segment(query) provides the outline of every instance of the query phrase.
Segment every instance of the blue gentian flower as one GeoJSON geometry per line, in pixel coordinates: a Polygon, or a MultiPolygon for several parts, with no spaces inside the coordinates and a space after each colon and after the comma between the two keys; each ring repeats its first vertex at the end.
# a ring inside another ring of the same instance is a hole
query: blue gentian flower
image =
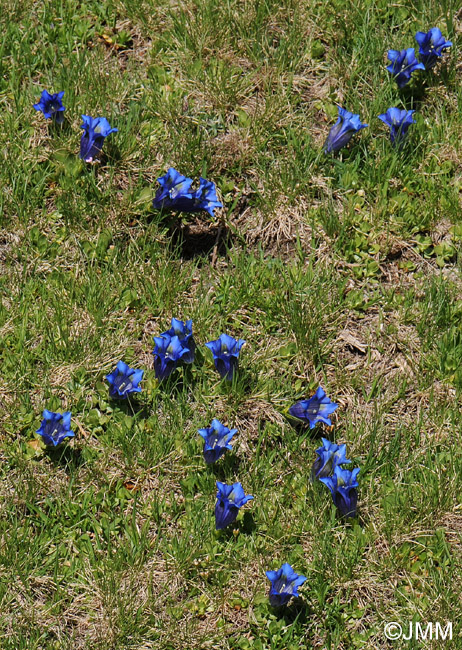
{"type": "Polygon", "coordinates": [[[443,50],[452,46],[452,42],[445,40],[439,28],[433,27],[426,33],[420,31],[416,33],[415,38],[419,45],[419,58],[427,71],[434,67],[438,60],[443,55],[443,50]]]}
{"type": "Polygon", "coordinates": [[[346,458],[346,444],[338,445],[322,437],[323,446],[315,450],[318,457],[314,463],[312,469],[312,476],[315,478],[322,478],[331,475],[337,466],[352,462],[346,458]]]}
{"type": "Polygon", "coordinates": [[[39,102],[33,105],[34,109],[38,111],[41,111],[46,119],[53,119],[56,123],[61,124],[64,119],[63,112],[65,108],[62,103],[62,98],[65,91],[62,91],[51,95],[47,90],[43,90],[39,102]]]}
{"type": "Polygon", "coordinates": [[[406,136],[409,126],[416,123],[412,116],[415,111],[413,110],[407,111],[393,107],[386,110],[386,113],[380,115],[377,117],[390,127],[390,138],[392,143],[402,143],[406,136]]]}
{"type": "Polygon", "coordinates": [[[156,378],[162,380],[168,377],[175,369],[180,361],[190,352],[189,348],[183,345],[178,336],[170,336],[165,334],[159,337],[154,337],[155,346],[152,353],[154,356],[154,367],[156,378]]]}
{"type": "Polygon", "coordinates": [[[207,211],[212,218],[214,218],[214,209],[223,207],[222,203],[218,199],[216,192],[216,188],[214,183],[201,177],[199,187],[193,194],[193,199],[194,211],[202,210],[207,211]]]}
{"type": "Polygon", "coordinates": [[[130,393],[139,392],[142,390],[139,384],[143,377],[144,371],[130,368],[127,364],[122,361],[119,361],[116,367],[106,378],[110,385],[109,392],[110,397],[115,398],[126,398],[130,393]]]}
{"type": "Polygon", "coordinates": [[[334,471],[333,476],[323,477],[319,479],[330,489],[332,495],[333,501],[341,516],[346,517],[355,517],[357,505],[357,489],[358,485],[357,478],[360,468],[356,468],[351,471],[337,466],[334,471]]]}
{"type": "Polygon", "coordinates": [[[80,150],[80,158],[87,162],[91,162],[98,157],[102,150],[105,138],[111,133],[118,132],[118,128],[112,128],[106,118],[102,117],[93,118],[87,115],[82,115],[83,123],[80,127],[85,130],[81,137],[80,150]]]}
{"type": "Polygon", "coordinates": [[[188,212],[207,211],[213,218],[215,209],[223,206],[217,199],[216,190],[214,183],[201,177],[198,189],[194,191],[191,188],[193,181],[189,178],[182,175],[173,168],[169,168],[166,174],[157,179],[160,186],[153,201],[153,207],[156,209],[168,209],[176,211],[188,212]]]}
{"type": "Polygon", "coordinates": [[[245,340],[239,339],[237,340],[226,334],[221,334],[217,340],[211,341],[205,344],[212,352],[216,369],[221,377],[230,381],[233,379],[234,373],[238,367],[238,359],[241,348],[245,343],[245,340]]]}
{"type": "Polygon", "coordinates": [[[223,529],[235,521],[240,508],[246,503],[254,497],[245,494],[240,482],[229,485],[217,481],[216,484],[218,489],[217,496],[217,502],[215,508],[216,529],[219,530],[223,529]]]}
{"type": "Polygon", "coordinates": [[[71,412],[64,412],[63,414],[51,412],[45,409],[43,412],[43,419],[40,428],[35,432],[39,434],[46,445],[56,447],[67,438],[74,437],[74,432],[70,429],[71,417],[71,412]]]}
{"type": "Polygon", "coordinates": [[[188,348],[188,352],[182,356],[182,361],[185,363],[193,363],[195,356],[195,351],[196,345],[193,337],[192,326],[193,321],[191,319],[185,322],[172,317],[170,329],[160,335],[161,337],[166,336],[170,337],[177,336],[184,347],[188,348]]]}
{"type": "Polygon", "coordinates": [[[310,429],[314,428],[317,422],[321,421],[331,427],[331,420],[327,417],[337,409],[338,404],[331,402],[322,388],[319,386],[316,392],[309,400],[301,400],[289,408],[289,414],[301,420],[309,421],[310,429]]]}
{"type": "Polygon", "coordinates": [[[399,88],[403,88],[411,79],[411,74],[416,70],[425,68],[424,64],[417,61],[414,48],[408,48],[400,51],[394,50],[389,50],[387,54],[387,58],[392,63],[385,68],[394,76],[399,88]]]}
{"type": "Polygon", "coordinates": [[[338,118],[336,123],[332,126],[330,130],[324,146],[324,150],[326,153],[335,152],[348,144],[354,134],[355,133],[364,128],[368,127],[368,124],[362,124],[360,120],[359,114],[352,114],[338,105],[338,118]]]}
{"type": "Polygon", "coordinates": [[[153,207],[156,209],[175,209],[179,211],[188,211],[192,204],[192,193],[190,189],[193,182],[192,179],[185,177],[173,168],[169,168],[166,174],[156,179],[160,186],[153,201],[153,207]]]}
{"type": "Polygon", "coordinates": [[[203,452],[204,458],[207,464],[214,463],[225,453],[227,449],[231,450],[232,446],[228,444],[237,431],[237,429],[230,429],[222,424],[219,420],[213,419],[211,426],[207,428],[199,429],[198,432],[204,440],[204,445],[203,452]]]}
{"type": "Polygon", "coordinates": [[[284,563],[280,569],[276,571],[267,571],[265,576],[270,580],[271,584],[269,597],[270,603],[273,607],[280,607],[286,605],[293,596],[298,598],[298,587],[302,585],[306,580],[305,576],[297,574],[288,563],[284,563]]]}

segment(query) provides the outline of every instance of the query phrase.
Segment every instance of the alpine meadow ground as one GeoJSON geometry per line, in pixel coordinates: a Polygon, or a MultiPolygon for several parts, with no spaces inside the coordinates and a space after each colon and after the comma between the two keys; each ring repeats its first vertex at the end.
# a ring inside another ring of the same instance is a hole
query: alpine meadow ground
{"type": "Polygon", "coordinates": [[[462,595],[462,220],[462,10],[455,0],[87,0],[3,0],[0,10],[0,636],[0,650],[345,650],[462,648],[460,606],[462,595]],[[322,438],[345,447],[350,469],[359,468],[356,517],[339,517],[328,485],[311,476],[322,438]],[[158,181],[171,167],[192,180],[195,193],[202,177],[215,184],[220,208],[191,212],[154,208],[158,181]],[[173,371],[160,380],[156,377],[153,338],[169,330],[172,318],[193,322],[195,363],[175,358],[173,371]],[[388,50],[420,49],[414,35],[437,27],[450,44],[429,70],[402,68],[411,79],[399,89],[388,50]],[[390,621],[407,630],[410,622],[452,624],[452,641],[428,637],[391,641],[384,631],[390,621]],[[315,396],[320,386],[337,408],[328,412],[331,423],[293,420],[288,409],[315,396]],[[54,448],[39,434],[44,412],[71,413],[72,436],[54,448]],[[105,118],[115,131],[105,138],[99,162],[90,141],[81,159],[82,116],[105,118]],[[62,95],[64,122],[33,109],[43,90],[62,95]],[[286,604],[287,592],[269,596],[277,571],[287,563],[296,574],[289,582],[299,593],[286,604]],[[206,346],[223,333],[243,342],[235,362],[206,346]],[[242,485],[226,495],[216,531],[217,484],[242,485]],[[143,372],[124,396],[131,375],[116,376],[117,362],[143,372]],[[340,107],[352,115],[346,138],[336,122],[340,107]]]}

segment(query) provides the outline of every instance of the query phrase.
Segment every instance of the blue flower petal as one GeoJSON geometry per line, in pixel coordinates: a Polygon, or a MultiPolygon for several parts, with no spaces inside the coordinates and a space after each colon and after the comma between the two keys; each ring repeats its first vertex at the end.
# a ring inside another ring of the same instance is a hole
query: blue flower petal
{"type": "Polygon", "coordinates": [[[87,162],[91,162],[98,157],[102,150],[105,138],[111,133],[118,132],[118,128],[112,128],[106,118],[102,117],[93,118],[87,115],[82,115],[83,123],[80,128],[84,130],[81,139],[79,157],[87,162]]]}

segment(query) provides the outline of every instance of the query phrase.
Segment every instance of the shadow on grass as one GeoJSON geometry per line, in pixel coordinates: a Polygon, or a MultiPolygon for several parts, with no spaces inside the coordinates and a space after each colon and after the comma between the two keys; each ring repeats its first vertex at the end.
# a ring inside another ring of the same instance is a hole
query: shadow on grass
{"type": "Polygon", "coordinates": [[[257,525],[254,519],[253,513],[249,511],[246,511],[241,521],[232,523],[222,530],[218,531],[219,538],[228,541],[234,538],[239,534],[251,536],[257,528],[257,525]]]}
{"type": "Polygon", "coordinates": [[[241,527],[242,525],[242,532],[250,536],[257,528],[257,524],[255,521],[253,512],[246,511],[243,517],[241,527]]]}
{"type": "Polygon", "coordinates": [[[209,470],[215,477],[215,478],[221,482],[226,482],[228,477],[232,474],[237,474],[242,462],[241,458],[234,454],[228,452],[219,461],[207,466],[209,470]]]}
{"type": "Polygon", "coordinates": [[[61,466],[68,474],[82,466],[85,462],[81,449],[77,447],[73,447],[69,445],[66,445],[61,448],[55,448],[47,449],[45,453],[54,466],[61,466]]]}
{"type": "Polygon", "coordinates": [[[456,73],[456,69],[448,62],[444,62],[440,65],[437,64],[431,71],[431,74],[429,84],[430,86],[442,84],[443,86],[448,87],[454,85],[456,73]]]}
{"type": "Polygon", "coordinates": [[[99,157],[102,165],[109,165],[120,162],[123,158],[123,155],[119,147],[116,142],[112,141],[106,143],[99,157]]]}
{"type": "Polygon", "coordinates": [[[129,396],[127,399],[121,398],[119,399],[112,397],[110,401],[113,407],[117,407],[119,411],[129,416],[137,416],[141,418],[147,418],[151,415],[146,404],[142,403],[135,399],[131,399],[129,396]]]}
{"type": "Polygon", "coordinates": [[[313,616],[313,611],[305,601],[301,598],[296,598],[287,606],[279,608],[274,608],[270,606],[270,608],[277,617],[283,619],[288,626],[296,622],[303,624],[303,623],[308,622],[309,618],[313,616]]]}
{"type": "Polygon", "coordinates": [[[195,358],[192,364],[180,363],[170,375],[158,383],[158,390],[161,395],[176,396],[180,396],[185,390],[189,391],[197,383],[202,381],[198,375],[197,370],[204,365],[205,359],[200,350],[196,347],[195,358]]]}
{"type": "Polygon", "coordinates": [[[47,120],[48,126],[49,135],[58,135],[62,134],[69,135],[73,130],[72,126],[68,119],[64,116],[63,122],[61,124],[56,122],[54,119],[50,120],[47,120]]]}
{"type": "Polygon", "coordinates": [[[233,234],[227,225],[222,220],[218,223],[212,222],[210,218],[200,216],[196,214],[189,214],[182,219],[179,215],[181,213],[164,212],[152,209],[147,216],[148,223],[155,223],[166,228],[169,250],[177,257],[188,260],[213,255],[226,256],[228,247],[232,244],[233,234]]]}
{"type": "Polygon", "coordinates": [[[217,371],[215,375],[218,382],[220,394],[227,397],[235,402],[240,399],[245,400],[251,392],[258,380],[258,376],[256,372],[245,367],[240,366],[234,374],[232,381],[222,377],[221,379],[217,371]]]}
{"type": "Polygon", "coordinates": [[[243,366],[240,366],[236,375],[235,386],[236,389],[241,391],[245,394],[251,391],[252,387],[256,385],[258,379],[258,375],[255,371],[243,366]]]}
{"type": "Polygon", "coordinates": [[[428,85],[426,80],[422,80],[421,82],[411,86],[405,86],[402,90],[402,96],[403,102],[408,110],[414,110],[418,111],[421,107],[426,97],[428,85]]]}
{"type": "Polygon", "coordinates": [[[315,427],[311,429],[309,423],[298,420],[294,418],[289,415],[286,415],[286,419],[294,430],[301,436],[305,439],[309,439],[318,440],[324,437],[325,438],[330,439],[330,433],[329,431],[330,427],[326,429],[325,427],[316,425],[315,427]]]}
{"type": "Polygon", "coordinates": [[[177,221],[170,229],[169,233],[170,237],[171,245],[182,259],[193,259],[197,257],[209,256],[211,254],[225,256],[228,248],[232,241],[232,235],[227,226],[222,223],[216,224],[201,220],[196,219],[194,223],[177,221]]]}
{"type": "Polygon", "coordinates": [[[171,398],[178,397],[194,383],[193,375],[190,369],[184,365],[182,374],[177,367],[170,376],[159,382],[158,389],[160,394],[171,398]]]}

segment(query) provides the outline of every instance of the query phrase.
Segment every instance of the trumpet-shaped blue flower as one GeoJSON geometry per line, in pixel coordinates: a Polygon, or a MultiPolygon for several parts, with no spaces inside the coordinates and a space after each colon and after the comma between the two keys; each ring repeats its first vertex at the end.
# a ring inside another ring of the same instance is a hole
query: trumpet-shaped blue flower
{"type": "Polygon", "coordinates": [[[416,70],[425,68],[424,64],[417,61],[414,48],[408,48],[400,51],[394,50],[388,50],[387,57],[390,62],[386,69],[394,76],[399,88],[403,87],[410,81],[412,73],[416,70]]]}
{"type": "Polygon", "coordinates": [[[298,598],[298,589],[306,580],[305,576],[297,574],[288,563],[284,563],[280,569],[276,571],[267,571],[265,576],[271,581],[271,586],[269,596],[270,604],[274,607],[280,607],[286,605],[293,596],[298,598]]]}
{"type": "Polygon", "coordinates": [[[318,387],[316,392],[309,400],[301,400],[289,408],[290,415],[304,421],[308,421],[310,425],[310,429],[314,428],[317,422],[323,422],[329,426],[331,425],[331,420],[327,417],[336,410],[339,405],[330,401],[322,387],[318,387]]]}
{"type": "Polygon", "coordinates": [[[183,346],[184,347],[188,348],[188,352],[182,356],[182,361],[185,363],[193,363],[195,356],[195,351],[196,345],[193,337],[192,328],[192,321],[191,319],[185,322],[172,317],[170,329],[160,335],[161,337],[165,336],[170,337],[177,336],[183,346]]]}
{"type": "Polygon", "coordinates": [[[166,174],[156,179],[160,186],[153,201],[153,207],[156,209],[175,209],[179,211],[188,211],[192,203],[192,197],[191,186],[193,182],[192,179],[185,177],[173,168],[169,168],[166,174]]]}
{"type": "Polygon", "coordinates": [[[356,517],[357,501],[358,496],[356,488],[358,487],[357,476],[361,468],[356,468],[351,471],[337,466],[334,471],[333,476],[323,477],[319,479],[330,489],[332,495],[333,501],[341,516],[346,517],[356,517]]]}
{"type": "Polygon", "coordinates": [[[215,508],[216,529],[219,530],[223,529],[235,521],[240,508],[246,503],[255,497],[245,494],[240,482],[229,485],[217,481],[216,484],[218,489],[217,496],[217,502],[215,508]]]}
{"type": "Polygon", "coordinates": [[[130,393],[139,392],[142,390],[139,384],[143,377],[144,371],[130,368],[127,364],[122,361],[119,361],[116,367],[106,378],[110,385],[109,392],[110,397],[115,398],[126,398],[130,393]]]}
{"type": "Polygon", "coordinates": [[[33,105],[34,109],[38,111],[41,111],[46,119],[53,119],[56,123],[61,124],[64,119],[63,112],[65,108],[62,103],[62,98],[64,94],[64,91],[59,92],[51,95],[47,90],[43,90],[39,102],[33,105]]]}
{"type": "Polygon", "coordinates": [[[191,188],[193,181],[189,178],[182,175],[173,168],[169,168],[165,175],[157,179],[160,186],[153,201],[153,207],[156,209],[168,209],[176,211],[190,212],[207,211],[213,218],[215,209],[223,206],[217,199],[216,190],[214,183],[201,177],[198,189],[193,191],[191,188]]]}
{"type": "Polygon", "coordinates": [[[426,33],[420,31],[416,33],[415,38],[419,45],[419,59],[424,65],[426,70],[429,70],[434,67],[440,57],[442,58],[443,50],[452,46],[452,42],[448,41],[443,37],[440,29],[436,27],[432,28],[426,33]]]}
{"type": "Polygon", "coordinates": [[[189,348],[183,345],[178,336],[165,335],[158,337],[154,337],[155,346],[152,353],[154,356],[154,367],[156,378],[162,380],[168,377],[175,369],[184,356],[190,352],[189,348]]]}
{"type": "Polygon", "coordinates": [[[40,428],[35,432],[40,435],[45,445],[56,447],[67,438],[74,437],[74,433],[71,429],[71,412],[64,412],[63,414],[51,412],[45,409],[43,412],[43,419],[40,428]]]}
{"type": "Polygon", "coordinates": [[[245,344],[245,340],[239,339],[237,340],[226,334],[221,334],[217,340],[204,343],[212,352],[216,369],[221,377],[230,381],[233,379],[234,374],[238,367],[238,359],[241,348],[245,344]]]}
{"type": "Polygon", "coordinates": [[[322,437],[323,446],[315,450],[318,457],[314,463],[312,469],[312,476],[315,478],[323,478],[331,475],[337,466],[352,462],[346,458],[346,444],[338,445],[322,437]]]}
{"type": "Polygon", "coordinates": [[[212,218],[214,217],[214,210],[223,207],[222,203],[218,199],[216,192],[216,188],[214,183],[205,179],[200,176],[200,183],[198,189],[193,194],[193,211],[197,211],[202,210],[207,211],[212,218]]]}
{"type": "Polygon", "coordinates": [[[352,114],[338,105],[338,118],[336,123],[332,126],[330,130],[324,146],[324,150],[326,153],[335,152],[347,145],[355,133],[364,128],[368,127],[368,124],[362,124],[360,120],[359,114],[352,114]]]}
{"type": "Polygon", "coordinates": [[[415,111],[413,110],[407,111],[393,107],[386,110],[386,113],[380,115],[377,117],[390,127],[390,138],[392,143],[402,143],[406,136],[409,126],[416,123],[412,116],[415,111]]]}
{"type": "Polygon", "coordinates": [[[102,117],[93,118],[87,115],[82,115],[83,123],[80,127],[85,130],[81,137],[80,150],[80,158],[87,162],[91,162],[98,157],[102,150],[105,138],[111,133],[118,132],[118,128],[112,128],[106,118],[102,117]]]}
{"type": "Polygon", "coordinates": [[[237,429],[230,429],[222,424],[219,420],[213,419],[211,426],[207,428],[199,429],[198,432],[204,440],[204,445],[203,452],[204,458],[207,464],[214,463],[225,453],[227,449],[231,450],[232,446],[228,444],[237,431],[237,429]]]}

